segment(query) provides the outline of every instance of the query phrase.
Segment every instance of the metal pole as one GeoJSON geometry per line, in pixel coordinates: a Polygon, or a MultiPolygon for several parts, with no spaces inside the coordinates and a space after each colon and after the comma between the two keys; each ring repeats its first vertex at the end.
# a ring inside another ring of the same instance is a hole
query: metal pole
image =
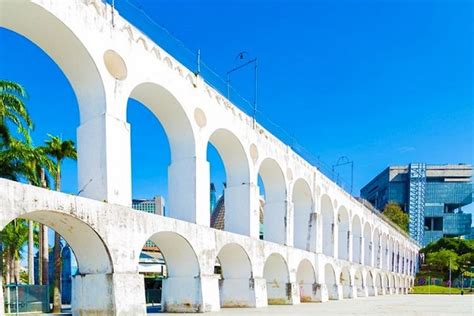
{"type": "Polygon", "coordinates": [[[115,0],[112,0],[111,6],[112,8],[112,26],[115,27],[114,17],[115,13],[114,10],[115,12],[115,0]]]}
{"type": "Polygon", "coordinates": [[[19,297],[18,288],[18,284],[17,282],[15,286],[16,292],[15,294],[16,298],[16,315],[19,315],[19,297]]]}
{"type": "Polygon", "coordinates": [[[451,278],[451,257],[449,260],[449,293],[451,296],[451,281],[452,283],[451,278]]]}
{"type": "Polygon", "coordinates": [[[201,70],[200,67],[201,59],[200,61],[201,57],[201,51],[202,50],[198,49],[197,56],[197,75],[200,74],[201,70]]]}
{"type": "Polygon", "coordinates": [[[254,75],[255,86],[254,89],[255,89],[254,94],[254,107],[253,120],[254,130],[256,127],[256,121],[257,105],[258,87],[258,62],[257,58],[255,58],[254,75]]]}

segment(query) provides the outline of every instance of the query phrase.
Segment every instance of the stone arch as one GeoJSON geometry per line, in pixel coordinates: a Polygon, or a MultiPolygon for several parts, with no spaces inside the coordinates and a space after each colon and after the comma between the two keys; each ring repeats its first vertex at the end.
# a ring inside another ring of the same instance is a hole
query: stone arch
{"type": "Polygon", "coordinates": [[[316,282],[316,278],[315,271],[311,262],[307,259],[303,259],[299,264],[297,269],[296,276],[298,287],[299,285],[300,302],[311,302],[316,300],[315,286],[316,282]]]}
{"type": "Polygon", "coordinates": [[[328,292],[328,296],[330,300],[336,300],[340,299],[339,294],[338,285],[338,281],[336,277],[335,269],[333,267],[330,263],[326,263],[325,268],[324,266],[325,278],[325,282],[328,292]]]}
{"type": "Polygon", "coordinates": [[[372,258],[373,245],[372,238],[372,234],[371,225],[367,222],[365,222],[364,227],[363,238],[364,236],[364,265],[369,266],[371,266],[372,258]]]}
{"type": "Polygon", "coordinates": [[[349,214],[347,210],[344,206],[340,206],[337,218],[338,224],[338,259],[347,260],[349,259],[349,233],[350,229],[349,218],[349,214]]]}
{"type": "Polygon", "coordinates": [[[141,103],[153,113],[159,121],[163,127],[167,136],[169,142],[172,162],[196,156],[196,145],[194,132],[191,123],[182,103],[172,92],[162,85],[154,82],[142,82],[135,86],[130,92],[129,97],[141,103]]]}
{"type": "Polygon", "coordinates": [[[287,304],[291,303],[291,293],[288,293],[287,289],[289,281],[289,272],[288,267],[286,261],[279,253],[273,253],[266,259],[263,271],[263,277],[266,279],[268,304],[287,304]]]}
{"type": "Polygon", "coordinates": [[[343,298],[355,298],[352,296],[354,296],[352,284],[352,280],[351,276],[350,271],[347,267],[342,267],[340,277],[340,284],[342,285],[343,289],[343,298]]]}
{"type": "MultiPolygon", "coordinates": [[[[58,210],[47,208],[36,208],[32,210],[25,209],[25,206],[20,206],[19,211],[10,209],[11,206],[4,205],[5,209],[0,209],[0,229],[3,230],[9,222],[18,219],[22,219],[29,220],[43,224],[60,234],[69,245],[76,259],[78,268],[76,274],[72,276],[72,286],[74,290],[82,293],[86,292],[92,286],[103,288],[114,288],[109,276],[114,274],[115,271],[113,259],[108,247],[101,234],[96,231],[93,224],[86,222],[83,218],[58,210]]],[[[73,295],[71,303],[72,312],[75,313],[87,312],[91,305],[88,301],[87,295],[73,295]]],[[[110,296],[105,296],[102,303],[111,306],[115,304],[110,296]]],[[[23,196],[28,203],[33,203],[29,196],[23,196]]],[[[4,293],[0,288],[0,294],[4,293]]],[[[17,205],[13,204],[13,208],[17,205]]],[[[50,262],[50,266],[54,263],[50,262]]],[[[138,301],[137,305],[141,305],[138,301]]],[[[3,306],[0,311],[3,311],[3,306]]]]}
{"type": "MultiPolygon", "coordinates": [[[[107,246],[102,238],[91,225],[72,215],[63,212],[52,210],[36,210],[30,212],[19,214],[16,218],[20,218],[37,222],[45,225],[57,232],[66,240],[71,247],[76,257],[78,265],[78,274],[105,274],[114,272],[112,261],[107,246]]],[[[3,217],[1,230],[10,222],[16,219],[3,217]]]]}
{"type": "Polygon", "coordinates": [[[380,272],[376,274],[375,284],[377,291],[377,295],[382,295],[384,294],[383,285],[382,272],[381,274],[380,272]]]}
{"type": "Polygon", "coordinates": [[[328,195],[324,194],[321,198],[321,205],[322,231],[322,236],[323,254],[330,256],[334,256],[334,208],[330,198],[328,195]]]}
{"type": "Polygon", "coordinates": [[[352,255],[353,259],[352,261],[358,263],[362,263],[361,251],[362,239],[362,228],[360,219],[358,215],[354,215],[353,219],[352,220],[352,224],[353,246],[353,251],[352,255]]]}
{"type": "Polygon", "coordinates": [[[356,288],[358,298],[359,297],[365,297],[367,296],[367,292],[366,285],[364,281],[363,274],[361,269],[357,269],[354,276],[354,285],[356,288]]]}
{"type": "MultiPolygon", "coordinates": [[[[104,184],[104,171],[100,169],[106,158],[105,153],[101,147],[105,141],[105,135],[97,133],[91,138],[89,130],[92,128],[96,130],[100,129],[104,119],[102,114],[106,112],[107,97],[105,90],[103,76],[105,71],[102,58],[102,52],[92,51],[91,48],[98,45],[90,45],[90,36],[83,36],[74,20],[77,16],[70,18],[61,13],[69,11],[64,8],[70,5],[63,1],[58,1],[53,4],[48,3],[40,4],[36,1],[1,1],[1,11],[0,26],[24,37],[37,46],[49,56],[66,77],[74,92],[78,104],[80,126],[77,130],[77,147],[78,151],[77,166],[78,187],[82,190],[81,195],[96,199],[102,200],[108,196],[104,184]],[[51,13],[49,6],[53,6],[58,15],[51,13]]],[[[130,192],[120,192],[126,196],[130,192]]],[[[127,189],[126,183],[122,188],[127,189]]]]}
{"type": "Polygon", "coordinates": [[[368,296],[374,296],[378,293],[376,293],[375,282],[372,271],[367,271],[366,278],[366,285],[368,293],[368,296]]]}
{"type": "Polygon", "coordinates": [[[104,85],[92,52],[87,49],[87,45],[65,22],[54,15],[41,5],[27,1],[2,1],[2,17],[0,21],[1,26],[25,37],[35,44],[48,54],[63,72],[68,79],[78,100],[81,123],[92,117],[103,113],[105,109],[105,94],[104,85]],[[28,20],[32,23],[24,23],[28,20]],[[78,63],[82,67],[77,67],[78,63]]]}
{"type": "Polygon", "coordinates": [[[224,166],[226,177],[226,185],[224,191],[224,203],[225,207],[224,224],[224,230],[249,236],[251,229],[251,199],[253,198],[249,189],[250,177],[250,167],[247,153],[240,139],[234,133],[227,129],[221,128],[214,131],[209,138],[209,142],[217,151],[222,160],[224,166]]]}
{"type": "MultiPolygon", "coordinates": [[[[138,101],[151,111],[160,123],[164,130],[168,141],[171,155],[168,170],[168,193],[167,210],[170,217],[177,218],[191,222],[210,222],[198,218],[196,211],[195,199],[196,191],[196,171],[198,167],[195,160],[196,154],[196,144],[194,132],[189,118],[184,109],[182,102],[176,97],[174,93],[158,83],[150,82],[142,82],[132,87],[128,98],[138,101]],[[188,199],[183,199],[182,196],[189,196],[192,203],[188,203],[188,199]]],[[[204,213],[209,216],[208,212],[204,213]]]]}
{"type": "Polygon", "coordinates": [[[287,212],[287,188],[286,181],[283,170],[277,161],[272,158],[265,158],[261,163],[259,167],[259,174],[261,177],[264,187],[265,194],[264,209],[263,239],[266,240],[282,244],[286,244],[286,228],[287,224],[286,220],[287,212]]]}
{"type": "MultiPolygon", "coordinates": [[[[175,232],[169,231],[161,231],[154,234],[146,240],[152,241],[160,250],[165,262],[167,275],[163,280],[162,287],[161,310],[169,312],[194,312],[203,311],[200,294],[201,270],[199,261],[196,252],[190,242],[183,236],[175,232]],[[178,302],[188,301],[190,304],[182,304],[178,302]]],[[[144,240],[141,246],[145,244],[144,240]]]]}
{"type": "Polygon", "coordinates": [[[222,247],[218,253],[217,258],[220,264],[221,272],[221,278],[219,283],[220,301],[221,307],[255,307],[255,295],[249,286],[249,283],[253,276],[251,261],[247,253],[243,247],[235,243],[229,243],[222,247]]]}
{"type": "Polygon", "coordinates": [[[292,193],[292,200],[294,212],[294,231],[293,229],[294,237],[294,247],[302,249],[309,250],[311,242],[312,233],[311,228],[311,217],[313,201],[311,189],[306,180],[300,178],[294,182],[292,193]]]}

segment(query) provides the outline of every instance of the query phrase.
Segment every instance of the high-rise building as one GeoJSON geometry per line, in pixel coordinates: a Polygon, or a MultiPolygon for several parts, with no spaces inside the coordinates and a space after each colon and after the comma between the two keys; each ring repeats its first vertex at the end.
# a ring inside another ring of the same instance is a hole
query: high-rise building
{"type": "Polygon", "coordinates": [[[362,198],[368,200],[377,210],[382,210],[388,202],[393,202],[399,204],[405,212],[409,213],[409,230],[410,236],[422,245],[426,245],[444,236],[453,237],[468,235],[471,231],[472,215],[463,213],[462,208],[467,205],[472,203],[473,188],[471,180],[472,174],[472,166],[467,164],[449,165],[430,165],[419,163],[410,163],[412,164],[390,166],[383,171],[362,188],[360,194],[362,198]]]}

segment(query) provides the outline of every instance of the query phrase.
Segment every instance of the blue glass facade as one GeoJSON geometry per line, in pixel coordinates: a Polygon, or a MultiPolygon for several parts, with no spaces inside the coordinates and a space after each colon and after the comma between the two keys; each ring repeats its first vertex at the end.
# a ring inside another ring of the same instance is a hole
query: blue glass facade
{"type": "MultiPolygon", "coordinates": [[[[451,237],[468,235],[471,233],[472,215],[462,213],[462,207],[472,203],[473,187],[471,180],[472,172],[472,167],[468,165],[440,165],[434,166],[426,165],[426,182],[424,186],[424,206],[422,210],[424,218],[424,228],[422,242],[423,246],[435,241],[444,236],[451,236],[451,237]]],[[[410,179],[408,175],[410,166],[391,166],[368,183],[361,191],[361,197],[367,200],[381,211],[388,202],[398,203],[406,212],[410,203],[410,193],[409,189],[410,179]]]]}

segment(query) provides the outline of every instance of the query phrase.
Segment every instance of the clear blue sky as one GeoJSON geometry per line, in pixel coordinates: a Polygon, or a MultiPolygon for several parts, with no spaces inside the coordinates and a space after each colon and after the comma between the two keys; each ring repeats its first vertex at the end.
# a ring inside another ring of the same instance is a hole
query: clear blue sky
{"type": "MultiPolygon", "coordinates": [[[[411,162],[442,163],[473,163],[474,53],[474,6],[472,1],[248,1],[175,1],[127,0],[134,4],[140,3],[143,10],[158,23],[163,25],[193,51],[201,49],[203,61],[221,75],[234,66],[237,53],[244,50],[259,58],[259,108],[297,139],[299,143],[331,166],[341,156],[349,156],[354,162],[354,192],[358,194],[360,187],[390,164],[403,164],[411,162]]],[[[17,34],[0,28],[0,78],[21,82],[29,92],[28,106],[36,124],[34,139],[38,145],[45,139],[47,133],[62,134],[64,138],[76,139],[75,130],[79,121],[77,105],[72,89],[59,68],[37,47],[17,34]]],[[[158,121],[141,104],[130,102],[128,114],[132,129],[133,190],[135,197],[149,197],[159,194],[166,195],[166,176],[169,153],[167,141],[158,121]]],[[[174,51],[160,36],[160,32],[125,0],[115,0],[120,12],[162,45],[174,51]]],[[[252,97],[252,73],[247,70],[233,77],[233,81],[245,97],[252,97]]],[[[76,163],[66,162],[63,190],[77,193],[76,163]]],[[[215,182],[224,182],[222,166],[215,152],[211,151],[212,177],[215,182]]],[[[349,179],[349,168],[341,168],[342,177],[349,179]]]]}

